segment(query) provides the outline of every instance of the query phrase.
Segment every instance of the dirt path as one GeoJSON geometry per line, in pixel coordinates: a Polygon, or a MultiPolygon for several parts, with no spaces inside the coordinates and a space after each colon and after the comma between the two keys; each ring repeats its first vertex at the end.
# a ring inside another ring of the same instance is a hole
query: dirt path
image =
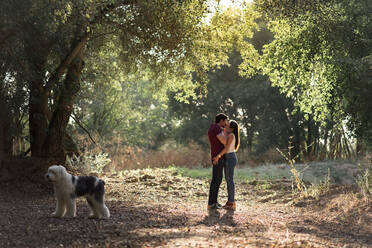
{"type": "MultiPolygon", "coordinates": [[[[29,183],[15,182],[0,185],[0,247],[372,247],[372,213],[371,204],[355,200],[352,195],[338,189],[322,200],[293,201],[293,196],[287,182],[262,183],[258,182],[237,184],[238,211],[228,212],[224,210],[208,212],[205,207],[208,189],[208,181],[183,177],[170,170],[143,170],[127,172],[123,175],[106,177],[107,187],[106,201],[112,216],[109,220],[88,220],[88,209],[85,201],[78,201],[77,207],[78,215],[75,219],[62,219],[50,218],[49,214],[54,211],[55,200],[52,195],[51,187],[40,187],[29,183]]],[[[226,197],[224,185],[220,193],[222,202],[226,197]]]]}

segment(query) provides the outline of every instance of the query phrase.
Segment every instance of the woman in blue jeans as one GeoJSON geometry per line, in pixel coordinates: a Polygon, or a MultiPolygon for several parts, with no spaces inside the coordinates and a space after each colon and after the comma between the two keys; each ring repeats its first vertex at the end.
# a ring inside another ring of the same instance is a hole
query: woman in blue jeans
{"type": "Polygon", "coordinates": [[[222,208],[229,210],[236,210],[236,205],[234,197],[235,193],[234,176],[234,170],[236,165],[238,161],[237,159],[236,152],[238,150],[240,143],[240,128],[237,122],[232,119],[229,123],[228,127],[225,128],[226,137],[226,141],[224,149],[215,157],[213,159],[213,164],[217,164],[219,159],[225,154],[225,166],[224,170],[228,193],[228,200],[222,208]]]}

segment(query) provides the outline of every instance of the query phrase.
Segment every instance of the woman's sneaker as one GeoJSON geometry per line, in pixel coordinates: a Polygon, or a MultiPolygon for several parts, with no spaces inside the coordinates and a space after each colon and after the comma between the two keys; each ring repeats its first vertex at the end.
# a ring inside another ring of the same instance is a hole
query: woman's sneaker
{"type": "Polygon", "coordinates": [[[221,209],[222,207],[222,205],[218,203],[214,203],[216,204],[208,205],[208,208],[206,209],[210,210],[217,209],[221,209]]]}
{"type": "Polygon", "coordinates": [[[226,202],[226,203],[222,208],[227,210],[231,210],[235,211],[236,209],[236,203],[234,202],[226,202]]]}

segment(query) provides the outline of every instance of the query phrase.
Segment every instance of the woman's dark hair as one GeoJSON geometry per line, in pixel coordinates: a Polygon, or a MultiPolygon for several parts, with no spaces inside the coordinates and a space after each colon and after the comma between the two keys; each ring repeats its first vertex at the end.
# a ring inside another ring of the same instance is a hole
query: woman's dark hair
{"type": "Polygon", "coordinates": [[[234,130],[232,131],[235,137],[235,151],[237,151],[240,145],[240,128],[238,124],[235,120],[230,120],[229,127],[234,130]]]}
{"type": "Polygon", "coordinates": [[[216,115],[215,118],[215,123],[218,123],[222,120],[228,119],[227,115],[223,114],[224,113],[220,113],[216,115]]]}

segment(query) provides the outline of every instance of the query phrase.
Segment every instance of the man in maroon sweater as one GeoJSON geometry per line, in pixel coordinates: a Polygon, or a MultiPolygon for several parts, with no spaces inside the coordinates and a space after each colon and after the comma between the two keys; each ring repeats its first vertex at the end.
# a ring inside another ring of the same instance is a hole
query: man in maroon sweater
{"type": "MultiPolygon", "coordinates": [[[[222,128],[228,125],[228,117],[224,114],[221,113],[216,115],[215,119],[215,123],[211,124],[208,133],[208,137],[210,145],[211,151],[211,160],[213,165],[212,159],[220,153],[224,148],[224,144],[222,143],[223,139],[221,137],[223,134],[223,130],[222,128]]],[[[217,164],[212,166],[212,179],[210,185],[209,197],[208,204],[208,209],[217,209],[222,207],[217,201],[219,188],[222,181],[223,175],[223,171],[225,164],[225,159],[223,155],[219,160],[217,164]]]]}

